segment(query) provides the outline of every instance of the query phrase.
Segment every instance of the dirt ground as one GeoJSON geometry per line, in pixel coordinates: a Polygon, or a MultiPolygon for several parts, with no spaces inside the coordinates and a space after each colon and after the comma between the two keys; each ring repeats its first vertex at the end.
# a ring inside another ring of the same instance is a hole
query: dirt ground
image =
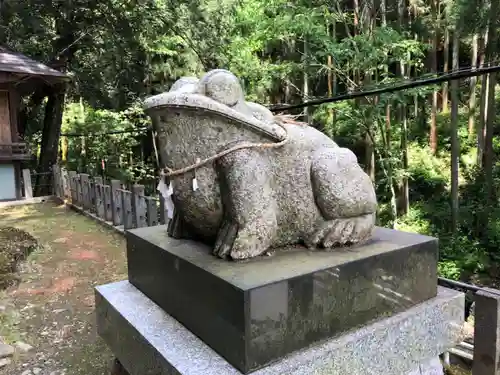
{"type": "Polygon", "coordinates": [[[22,342],[34,347],[25,354],[16,353],[12,364],[0,370],[1,375],[108,375],[112,355],[96,334],[94,320],[94,286],[126,278],[125,241],[123,237],[79,214],[53,203],[44,203],[35,205],[4,208],[0,210],[0,226],[11,226],[25,230],[37,239],[41,247],[32,253],[20,269],[21,285],[0,292],[0,336],[8,343],[22,342]]]}

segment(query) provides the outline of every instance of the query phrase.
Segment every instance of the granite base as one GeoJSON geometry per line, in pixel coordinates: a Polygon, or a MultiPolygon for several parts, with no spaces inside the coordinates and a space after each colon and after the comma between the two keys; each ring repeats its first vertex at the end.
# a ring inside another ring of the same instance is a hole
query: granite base
{"type": "MultiPolygon", "coordinates": [[[[377,375],[424,374],[421,367],[460,342],[464,307],[464,294],[440,286],[437,296],[405,311],[290,355],[268,366],[255,371],[254,375],[343,375],[350,374],[377,375]]],[[[96,287],[96,310],[98,331],[130,375],[237,375],[242,373],[127,281],[123,281],[96,287]]]]}
{"type": "Polygon", "coordinates": [[[331,252],[321,251],[312,252],[300,246],[276,251],[275,255],[242,262],[232,262],[219,259],[210,254],[210,248],[197,242],[168,238],[165,227],[158,226],[131,230],[127,234],[128,277],[131,283],[220,354],[243,373],[254,371],[296,351],[377,320],[403,311],[437,295],[437,239],[430,237],[377,227],[370,243],[331,252]]]}
{"type": "MultiPolygon", "coordinates": [[[[410,373],[405,375],[444,375],[443,366],[439,357],[437,357],[425,363],[418,366],[415,370],[410,373]]],[[[113,365],[113,366],[111,375],[130,375],[117,359],[113,365]]]]}

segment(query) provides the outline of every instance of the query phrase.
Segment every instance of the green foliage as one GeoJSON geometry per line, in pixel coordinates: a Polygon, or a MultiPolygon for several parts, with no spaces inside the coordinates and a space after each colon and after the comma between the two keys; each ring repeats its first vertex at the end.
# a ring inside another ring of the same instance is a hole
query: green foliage
{"type": "Polygon", "coordinates": [[[399,220],[395,228],[396,229],[409,232],[425,234],[431,234],[431,225],[426,215],[425,211],[422,205],[414,204],[410,209],[409,213],[399,220]]]}
{"type": "Polygon", "coordinates": [[[70,134],[81,134],[85,136],[68,136],[66,167],[71,170],[76,170],[94,175],[104,175],[125,181],[132,182],[142,181],[154,178],[154,165],[151,160],[144,160],[140,158],[142,152],[141,147],[146,138],[147,132],[145,128],[149,123],[145,116],[139,102],[121,113],[107,110],[97,110],[79,103],[71,103],[66,108],[63,121],[63,132],[70,134]],[[104,133],[115,132],[132,131],[126,133],[101,135],[104,133]],[[104,171],[102,165],[104,161],[104,171]]]}
{"type": "Polygon", "coordinates": [[[454,280],[459,280],[461,275],[461,267],[454,261],[447,260],[439,262],[438,267],[438,271],[439,275],[445,278],[451,279],[454,280]]]}
{"type": "Polygon", "coordinates": [[[428,197],[432,196],[436,197],[443,194],[447,191],[450,175],[449,167],[450,163],[449,159],[449,155],[445,154],[440,159],[432,156],[430,148],[427,146],[422,147],[416,144],[410,144],[408,149],[409,157],[409,173],[411,181],[411,201],[419,201],[428,197]]]}

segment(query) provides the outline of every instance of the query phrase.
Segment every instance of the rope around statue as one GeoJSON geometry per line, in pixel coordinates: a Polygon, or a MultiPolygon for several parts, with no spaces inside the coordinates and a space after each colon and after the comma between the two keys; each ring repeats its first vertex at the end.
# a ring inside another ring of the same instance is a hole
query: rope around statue
{"type": "Polygon", "coordinates": [[[279,115],[275,116],[276,124],[282,128],[285,133],[285,137],[282,141],[274,143],[245,143],[239,144],[210,157],[197,162],[181,169],[173,170],[165,166],[160,172],[161,177],[171,177],[181,175],[199,168],[237,150],[249,148],[278,148],[284,146],[288,141],[288,132],[284,124],[290,123],[299,124],[306,126],[307,124],[300,122],[294,121],[291,116],[282,116],[279,115]]]}

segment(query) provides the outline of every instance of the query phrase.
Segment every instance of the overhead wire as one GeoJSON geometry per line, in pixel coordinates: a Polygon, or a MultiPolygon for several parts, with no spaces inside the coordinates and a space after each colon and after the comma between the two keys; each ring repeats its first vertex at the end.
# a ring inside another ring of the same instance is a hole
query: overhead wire
{"type": "MultiPolygon", "coordinates": [[[[306,101],[296,104],[280,104],[267,106],[271,112],[281,112],[329,103],[358,98],[358,97],[378,95],[424,86],[429,86],[438,83],[494,73],[500,71],[500,65],[491,65],[500,63],[500,61],[495,61],[484,64],[489,66],[478,68],[470,67],[462,68],[448,72],[442,72],[430,75],[430,77],[422,79],[423,77],[398,84],[389,84],[376,86],[372,89],[359,90],[338,95],[331,97],[327,97],[306,101]]],[[[139,128],[104,132],[72,133],[61,133],[61,136],[68,137],[91,137],[131,133],[152,130],[150,126],[139,128]]]]}
{"type": "Polygon", "coordinates": [[[61,133],[61,136],[70,137],[88,137],[92,136],[93,137],[107,135],[121,134],[132,133],[141,131],[146,130],[151,130],[151,127],[143,127],[139,128],[125,130],[121,130],[104,132],[99,132],[77,133],[61,133]]]}
{"type": "Polygon", "coordinates": [[[360,97],[377,95],[387,93],[424,86],[428,86],[443,82],[461,79],[493,73],[500,71],[500,65],[494,65],[481,68],[476,68],[468,67],[449,72],[440,73],[431,78],[410,80],[401,84],[376,86],[372,89],[358,90],[331,97],[326,97],[303,102],[297,104],[273,105],[268,108],[273,112],[279,112],[302,108],[340,101],[352,99],[360,97]]]}

